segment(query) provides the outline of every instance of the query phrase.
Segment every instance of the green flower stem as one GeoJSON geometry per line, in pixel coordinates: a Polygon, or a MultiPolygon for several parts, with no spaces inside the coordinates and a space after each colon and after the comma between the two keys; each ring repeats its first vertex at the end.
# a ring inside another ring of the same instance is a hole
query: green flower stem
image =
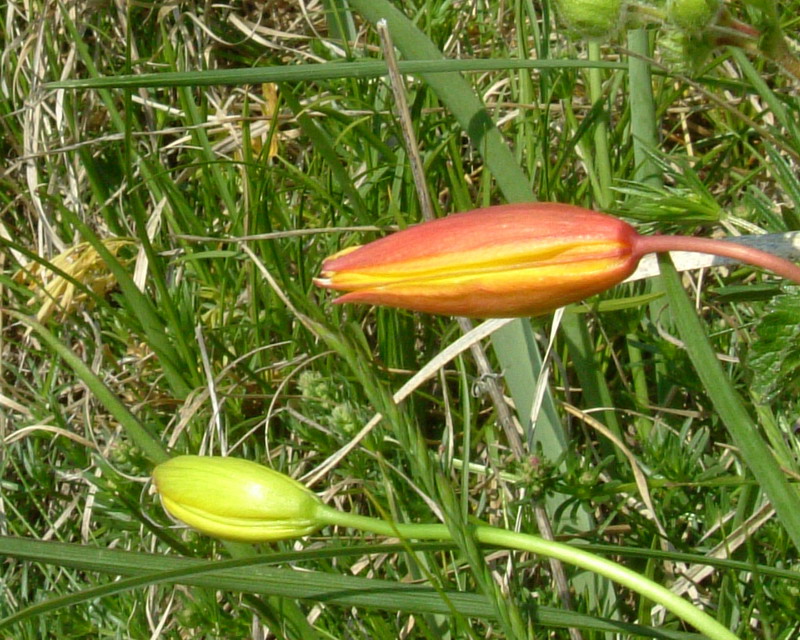
{"type": "Polygon", "coordinates": [[[643,5],[631,3],[627,6],[628,22],[630,23],[634,17],[638,19],[639,23],[646,24],[646,23],[655,24],[662,24],[667,20],[666,12],[657,7],[647,5],[643,5]]]}
{"type": "MultiPolygon", "coordinates": [[[[614,199],[612,188],[613,178],[610,157],[608,133],[608,114],[605,107],[598,117],[594,133],[595,151],[595,167],[599,189],[596,196],[600,209],[611,209],[614,199]]],[[[604,98],[603,93],[603,75],[600,69],[590,68],[588,72],[589,76],[589,84],[591,103],[595,105],[604,98]]],[[[588,44],[589,59],[593,61],[600,61],[601,57],[600,43],[591,40],[588,44]]]]}
{"type": "Polygon", "coordinates": [[[779,28],[775,28],[772,32],[766,34],[762,39],[761,49],[766,55],[783,68],[784,71],[796,81],[800,81],[800,62],[788,44],[783,34],[779,28]]]}
{"type": "MultiPolygon", "coordinates": [[[[612,561],[574,546],[544,539],[537,536],[510,531],[485,525],[476,525],[472,531],[476,540],[482,543],[525,551],[564,562],[601,575],[636,592],[642,596],[660,604],[712,640],[738,640],[735,635],[707,614],[689,602],[649,579],[612,561]]],[[[397,524],[378,519],[342,512],[326,505],[319,505],[318,521],[326,524],[353,528],[382,535],[421,540],[451,540],[452,536],[445,524],[397,524]]]]}

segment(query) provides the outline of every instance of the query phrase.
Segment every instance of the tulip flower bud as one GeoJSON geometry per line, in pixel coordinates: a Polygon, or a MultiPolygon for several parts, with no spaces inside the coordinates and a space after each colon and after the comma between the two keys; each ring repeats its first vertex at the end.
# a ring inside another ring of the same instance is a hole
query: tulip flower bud
{"type": "Polygon", "coordinates": [[[325,260],[317,286],[349,292],[334,301],[385,305],[430,313],[480,318],[535,316],[606,290],[632,274],[643,254],[677,250],[717,254],[765,267],[800,283],[800,268],[781,258],[744,246],[711,239],[680,236],[640,236],[633,227],[616,218],[574,206],[550,203],[529,203],[490,207],[419,224],[361,247],[347,249],[325,260]]]}
{"type": "Polygon", "coordinates": [[[326,524],[318,517],[324,506],[317,496],[300,483],[285,475],[251,461],[236,458],[191,456],[177,456],[155,467],[153,478],[164,507],[171,515],[203,533],[223,539],[250,542],[272,541],[308,535],[326,524]]]}
{"type": "Polygon", "coordinates": [[[454,215],[412,227],[354,250],[348,250],[326,260],[318,285],[352,292],[339,298],[337,302],[362,302],[400,307],[433,313],[478,317],[504,317],[537,315],[605,290],[631,274],[637,264],[631,250],[635,231],[621,220],[576,207],[554,204],[503,205],[454,215]]]}

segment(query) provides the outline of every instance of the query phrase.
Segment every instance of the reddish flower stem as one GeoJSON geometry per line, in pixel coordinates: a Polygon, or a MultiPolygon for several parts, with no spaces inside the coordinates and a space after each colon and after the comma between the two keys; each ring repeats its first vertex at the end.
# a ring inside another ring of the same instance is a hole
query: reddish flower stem
{"type": "Polygon", "coordinates": [[[658,235],[647,236],[641,234],[636,238],[632,253],[638,258],[650,253],[660,253],[672,251],[689,251],[716,255],[730,258],[771,271],[800,285],[800,267],[787,260],[767,252],[728,241],[688,236],[658,235]]]}

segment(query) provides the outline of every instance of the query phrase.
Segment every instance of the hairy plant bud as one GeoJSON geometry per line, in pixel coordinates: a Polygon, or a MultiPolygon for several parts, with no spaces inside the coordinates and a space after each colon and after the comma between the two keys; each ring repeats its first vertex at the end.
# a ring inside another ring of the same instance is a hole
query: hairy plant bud
{"type": "Polygon", "coordinates": [[[597,39],[603,39],[611,36],[622,26],[625,8],[622,0],[558,0],[558,10],[561,17],[567,26],[586,38],[597,39]]]}
{"type": "Polygon", "coordinates": [[[702,31],[713,22],[719,12],[721,4],[719,0],[669,0],[667,4],[667,17],[669,21],[684,31],[694,33],[702,31]]]}

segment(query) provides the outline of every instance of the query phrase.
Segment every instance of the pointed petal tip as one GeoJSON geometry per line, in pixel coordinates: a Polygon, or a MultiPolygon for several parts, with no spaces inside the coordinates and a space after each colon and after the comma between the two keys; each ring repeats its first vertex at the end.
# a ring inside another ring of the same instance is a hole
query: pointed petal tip
{"type": "Polygon", "coordinates": [[[325,258],[323,262],[323,275],[330,264],[334,262],[338,259],[343,257],[353,252],[362,247],[362,245],[356,245],[349,247],[345,248],[325,258]]]}

